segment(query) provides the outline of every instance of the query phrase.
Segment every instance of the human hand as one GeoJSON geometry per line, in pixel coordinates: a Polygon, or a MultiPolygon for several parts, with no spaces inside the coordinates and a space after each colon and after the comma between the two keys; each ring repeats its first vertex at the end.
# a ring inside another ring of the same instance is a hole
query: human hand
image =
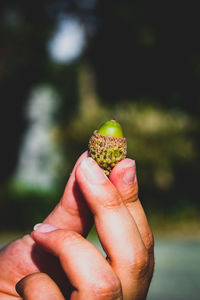
{"type": "MultiPolygon", "coordinates": [[[[153,250],[153,239],[152,234],[142,207],[138,198],[138,191],[134,161],[126,159],[120,163],[115,167],[110,175],[110,180],[106,177],[102,171],[94,161],[90,159],[85,159],[76,169],[76,180],[83,196],[93,215],[96,228],[102,245],[107,255],[106,260],[99,251],[76,231],[61,229],[47,225],[39,225],[31,235],[37,244],[52,255],[58,258],[69,282],[73,288],[68,290],[68,295],[72,299],[110,299],[140,300],[145,299],[152,276],[154,263],[153,250]]],[[[17,284],[17,290],[23,298],[28,300],[37,299],[65,299],[56,283],[46,274],[42,273],[36,273],[26,277],[17,284]]]]}
{"type": "MultiPolygon", "coordinates": [[[[5,300],[18,299],[19,295],[16,293],[15,286],[19,280],[30,273],[42,271],[51,275],[52,272],[55,273],[55,267],[57,270],[58,276],[62,278],[62,271],[57,261],[36,245],[34,241],[30,235],[25,235],[25,236],[11,243],[0,251],[0,300],[5,300]]],[[[66,228],[72,230],[86,236],[92,225],[93,221],[92,216],[81,193],[75,178],[75,172],[77,167],[84,158],[88,157],[88,152],[84,152],[78,160],[73,170],[65,188],[65,190],[61,199],[55,208],[48,217],[43,221],[60,228],[66,228]]]]}

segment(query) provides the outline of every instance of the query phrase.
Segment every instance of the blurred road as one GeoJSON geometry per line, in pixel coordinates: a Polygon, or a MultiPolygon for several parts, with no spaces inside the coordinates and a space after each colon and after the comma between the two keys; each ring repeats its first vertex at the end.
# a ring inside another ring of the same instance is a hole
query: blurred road
{"type": "Polygon", "coordinates": [[[155,248],[155,271],[147,300],[196,300],[200,299],[200,240],[196,241],[170,240],[157,240],[155,248]]]}
{"type": "MultiPolygon", "coordinates": [[[[147,300],[200,300],[200,239],[193,240],[173,239],[156,239],[155,244],[155,260],[156,260],[154,276],[150,288],[147,300]]],[[[103,251],[96,235],[92,234],[87,238],[102,251],[103,251]]],[[[6,238],[0,234],[0,248],[7,243],[10,238],[11,241],[11,236],[6,238]]]]}
{"type": "MultiPolygon", "coordinates": [[[[200,239],[195,240],[171,239],[155,239],[155,270],[153,278],[148,295],[147,300],[200,300],[200,239]]],[[[92,236],[91,241],[102,251],[101,247],[96,237],[93,241],[92,236]]]]}

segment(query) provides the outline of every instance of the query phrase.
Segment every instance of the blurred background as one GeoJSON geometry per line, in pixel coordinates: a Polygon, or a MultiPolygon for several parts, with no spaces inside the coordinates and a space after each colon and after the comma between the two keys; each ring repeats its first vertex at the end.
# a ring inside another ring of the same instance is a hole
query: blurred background
{"type": "MultiPolygon", "coordinates": [[[[0,159],[0,246],[26,231],[30,230],[34,224],[40,222],[53,208],[62,194],[65,184],[75,162],[81,153],[87,149],[88,140],[94,130],[104,121],[114,118],[122,124],[128,143],[128,156],[136,160],[141,199],[155,236],[156,244],[156,268],[148,299],[156,299],[197,299],[200,292],[200,238],[200,203],[199,199],[200,157],[200,101],[199,86],[200,72],[199,11],[195,2],[186,3],[154,1],[90,0],[46,0],[42,1],[8,0],[0,0],[0,132],[1,136],[0,159]]],[[[89,238],[100,247],[95,234],[91,233],[89,238]]]]}

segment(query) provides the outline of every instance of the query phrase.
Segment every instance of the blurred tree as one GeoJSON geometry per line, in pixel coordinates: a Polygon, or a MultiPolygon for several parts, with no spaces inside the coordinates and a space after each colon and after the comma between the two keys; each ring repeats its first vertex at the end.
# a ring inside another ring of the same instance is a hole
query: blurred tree
{"type": "Polygon", "coordinates": [[[52,86],[60,96],[62,103],[59,118],[63,131],[61,138],[65,147],[72,146],[67,151],[72,164],[75,158],[74,148],[81,151],[91,128],[100,120],[115,112],[125,123],[129,137],[134,132],[136,139],[132,141],[129,149],[137,154],[141,172],[144,179],[143,193],[145,197],[151,195],[152,203],[161,198],[160,206],[171,207],[175,198],[179,199],[178,206],[181,202],[193,202],[198,205],[196,194],[198,189],[199,167],[200,159],[196,154],[200,149],[199,113],[200,109],[199,94],[200,60],[198,2],[185,3],[153,1],[109,0],[57,0],[33,1],[17,0],[0,0],[0,33],[1,37],[0,56],[0,123],[1,145],[0,166],[0,184],[11,175],[16,163],[22,135],[27,125],[24,116],[24,106],[33,88],[38,85],[45,84],[52,86]],[[48,51],[48,42],[55,33],[60,16],[70,16],[77,19],[84,28],[87,43],[81,57],[69,64],[54,62],[48,51]],[[177,112],[177,122],[181,122],[188,115],[187,126],[181,129],[173,125],[166,126],[169,111],[177,112]],[[147,104],[153,104],[156,108],[154,112],[143,109],[144,98],[147,104]],[[83,85],[89,86],[95,82],[97,90],[86,93],[83,85]],[[152,119],[156,119],[159,114],[160,120],[150,133],[152,119]],[[153,175],[161,187],[167,186],[167,190],[161,190],[151,179],[153,175]],[[87,70],[81,67],[88,64],[92,70],[93,80],[87,70]],[[85,76],[87,84],[79,84],[79,79],[85,76]],[[133,120],[136,113],[142,120],[133,120]],[[164,125],[165,129],[159,131],[159,126],[164,125]],[[190,120],[194,121],[195,125],[189,126],[190,120]],[[151,125],[145,127],[141,121],[151,125]],[[186,152],[185,156],[180,155],[181,151],[186,152]],[[118,102],[121,108],[116,109],[118,102]],[[149,148],[152,153],[146,153],[149,148]],[[196,153],[190,158],[190,153],[196,153]],[[179,111],[183,116],[178,117],[179,111]],[[170,164],[166,164],[167,158],[170,164]]]}
{"type": "Polygon", "coordinates": [[[109,1],[103,0],[98,2],[96,9],[95,14],[100,24],[96,33],[92,38],[88,52],[88,57],[94,67],[96,74],[98,92],[104,101],[110,103],[121,99],[147,96],[156,99],[158,103],[167,108],[172,107],[189,111],[195,115],[199,110],[199,87],[200,71],[199,67],[200,61],[200,49],[198,37],[199,33],[199,20],[197,3],[193,1],[191,5],[184,3],[172,2],[150,1],[129,1],[113,0],[109,1]]]}
{"type": "Polygon", "coordinates": [[[24,103],[27,99],[30,89],[33,85],[41,81],[44,76],[45,65],[47,61],[46,48],[46,41],[48,37],[48,32],[52,26],[50,19],[46,17],[43,4],[36,1],[30,3],[23,1],[1,1],[0,6],[0,26],[1,42],[0,59],[1,63],[0,80],[0,96],[1,100],[0,119],[1,147],[1,154],[0,159],[1,167],[0,180],[6,178],[11,171],[16,160],[18,151],[19,141],[25,125],[24,121],[23,110],[24,103]],[[5,156],[10,158],[5,160],[5,156]]]}
{"type": "MultiPolygon", "coordinates": [[[[25,127],[24,112],[24,105],[28,98],[31,89],[39,83],[49,83],[56,87],[61,94],[67,107],[65,111],[65,118],[68,112],[68,118],[76,105],[77,100],[76,77],[76,66],[67,68],[52,62],[47,51],[47,44],[55,29],[57,14],[52,14],[52,10],[51,1],[41,1],[37,0],[32,2],[21,0],[17,1],[13,0],[0,1],[0,33],[1,37],[0,60],[0,96],[1,100],[0,117],[1,150],[0,163],[1,167],[0,178],[1,182],[10,175],[16,163],[21,137],[25,127]],[[10,159],[5,160],[5,156],[10,159]]],[[[64,5],[64,1],[57,1],[57,7],[64,5]]]]}

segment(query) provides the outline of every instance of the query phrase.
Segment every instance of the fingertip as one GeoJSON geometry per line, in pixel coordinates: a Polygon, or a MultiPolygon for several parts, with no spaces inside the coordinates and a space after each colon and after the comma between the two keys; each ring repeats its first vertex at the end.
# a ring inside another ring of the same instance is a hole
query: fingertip
{"type": "Polygon", "coordinates": [[[85,159],[90,156],[88,151],[87,150],[81,154],[77,160],[77,163],[76,164],[78,165],[85,159]]]}
{"type": "Polygon", "coordinates": [[[87,157],[80,163],[76,170],[76,177],[78,182],[81,183],[83,182],[89,184],[98,185],[102,185],[108,181],[108,178],[103,171],[96,162],[95,160],[90,157],[87,157]]]}
{"type": "Polygon", "coordinates": [[[90,152],[86,151],[82,153],[77,160],[75,164],[70,177],[72,178],[73,177],[74,179],[74,176],[73,176],[76,172],[77,169],[82,162],[83,161],[87,158],[89,157],[89,153],[90,152]]]}
{"type": "Polygon", "coordinates": [[[129,158],[125,158],[125,159],[119,162],[113,169],[110,174],[109,178],[112,182],[119,181],[123,181],[124,184],[132,184],[135,182],[136,178],[136,165],[135,160],[133,160],[129,158]]]}
{"type": "Polygon", "coordinates": [[[86,151],[82,153],[77,160],[75,164],[71,174],[70,179],[74,180],[74,176],[76,172],[77,169],[83,161],[89,157],[90,157],[89,153],[90,152],[86,151]]]}
{"type": "Polygon", "coordinates": [[[39,223],[35,225],[34,224],[33,230],[39,232],[45,233],[57,230],[58,228],[50,224],[44,223],[39,223]]]}

